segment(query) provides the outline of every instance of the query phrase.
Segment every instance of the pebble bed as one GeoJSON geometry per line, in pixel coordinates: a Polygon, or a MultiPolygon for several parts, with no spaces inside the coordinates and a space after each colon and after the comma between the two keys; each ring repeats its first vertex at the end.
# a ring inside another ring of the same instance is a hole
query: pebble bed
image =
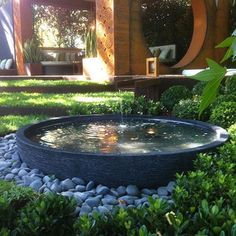
{"type": "Polygon", "coordinates": [[[166,199],[170,204],[173,203],[171,196],[175,183],[174,181],[169,182],[167,186],[156,188],[158,189],[147,189],[149,188],[139,189],[136,185],[120,186],[117,188],[109,188],[103,185],[97,185],[92,181],[86,183],[83,179],[76,177],[70,179],[60,180],[54,176],[44,175],[39,169],[30,169],[26,163],[22,162],[18,152],[17,153],[16,138],[16,134],[10,134],[0,138],[0,179],[8,181],[15,181],[18,186],[28,186],[38,192],[47,194],[51,192],[60,194],[66,197],[74,197],[77,202],[76,214],[80,215],[89,214],[94,211],[98,211],[102,214],[106,214],[111,212],[114,206],[119,206],[123,208],[131,208],[144,206],[148,206],[148,196],[152,196],[154,199],[159,198],[166,199]]]}

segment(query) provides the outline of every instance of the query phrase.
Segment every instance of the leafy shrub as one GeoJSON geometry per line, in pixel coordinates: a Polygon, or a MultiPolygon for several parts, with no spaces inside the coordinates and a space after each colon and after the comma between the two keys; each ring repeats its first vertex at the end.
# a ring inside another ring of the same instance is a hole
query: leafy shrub
{"type": "Polygon", "coordinates": [[[37,201],[31,202],[24,208],[22,210],[19,217],[17,231],[19,235],[56,235],[60,236],[69,235],[74,235],[73,225],[75,221],[75,210],[76,204],[75,200],[63,197],[64,196],[54,194],[50,194],[46,196],[41,196],[37,201]]]}
{"type": "Polygon", "coordinates": [[[75,226],[78,235],[90,236],[91,235],[102,235],[107,236],[114,235],[112,236],[129,235],[140,235],[139,232],[148,231],[149,234],[143,234],[146,235],[156,235],[155,232],[169,232],[170,236],[173,232],[173,228],[169,226],[167,219],[165,218],[165,214],[169,213],[170,207],[167,202],[160,199],[155,199],[149,198],[150,207],[145,207],[129,209],[116,208],[115,211],[108,216],[97,214],[93,214],[93,217],[85,216],[79,218],[75,226]]]}
{"type": "Polygon", "coordinates": [[[225,82],[225,93],[227,94],[236,93],[236,76],[231,76],[233,77],[227,77],[226,81],[225,82]]]}
{"type": "Polygon", "coordinates": [[[214,101],[212,105],[210,105],[210,109],[213,109],[218,106],[224,102],[236,102],[236,93],[231,93],[233,94],[227,94],[218,96],[215,101],[214,101]]]}
{"type": "Polygon", "coordinates": [[[211,122],[222,127],[227,128],[234,124],[236,120],[236,102],[224,102],[217,106],[212,110],[212,113],[210,117],[210,122],[211,122]]]}
{"type": "Polygon", "coordinates": [[[173,196],[175,203],[178,208],[178,211],[182,212],[185,220],[192,223],[186,229],[187,235],[194,235],[198,232],[198,235],[234,235],[230,233],[235,232],[236,208],[236,190],[235,192],[236,180],[235,176],[236,170],[236,146],[232,143],[228,143],[220,148],[219,147],[219,152],[213,155],[207,154],[201,154],[195,162],[196,171],[189,172],[187,175],[178,175],[176,187],[174,191],[173,196]]]}
{"type": "Polygon", "coordinates": [[[171,112],[175,104],[177,104],[180,100],[187,99],[192,97],[191,91],[184,86],[180,85],[176,85],[178,86],[173,86],[168,89],[162,93],[160,100],[160,101],[163,105],[165,107],[171,112]]]}
{"type": "MultiPolygon", "coordinates": [[[[208,82],[202,81],[200,82],[199,82],[194,86],[192,90],[192,94],[195,96],[201,96],[205,87],[206,87],[207,83],[208,82]]],[[[220,85],[219,87],[218,94],[224,94],[225,90],[224,86],[220,85]]]]}
{"type": "Polygon", "coordinates": [[[15,225],[16,218],[17,218],[21,209],[25,206],[31,201],[35,200],[38,196],[39,195],[30,188],[24,188],[17,186],[13,183],[10,182],[0,181],[0,225],[9,229],[14,229],[15,225]]]}
{"type": "MultiPolygon", "coordinates": [[[[197,120],[198,118],[198,114],[200,103],[201,102],[199,97],[196,97],[193,99],[180,100],[179,103],[175,104],[174,109],[173,107],[172,115],[181,118],[188,119],[192,119],[197,120]]],[[[201,120],[208,120],[209,118],[209,109],[207,110],[205,110],[201,116],[201,120]]]]}
{"type": "Polygon", "coordinates": [[[198,82],[192,89],[192,94],[194,95],[201,96],[204,89],[207,83],[205,82],[198,82]]]}
{"type": "Polygon", "coordinates": [[[228,132],[230,134],[230,138],[236,143],[236,120],[235,123],[229,127],[228,132]]]}

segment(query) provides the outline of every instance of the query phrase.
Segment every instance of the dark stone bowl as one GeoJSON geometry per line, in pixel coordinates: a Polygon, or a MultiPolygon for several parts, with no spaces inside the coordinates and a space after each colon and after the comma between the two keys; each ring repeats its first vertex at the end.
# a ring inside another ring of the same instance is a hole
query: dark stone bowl
{"type": "Polygon", "coordinates": [[[177,123],[184,122],[194,126],[199,126],[208,130],[216,131],[218,139],[209,144],[194,148],[190,148],[174,152],[153,152],[142,154],[116,154],[76,153],[51,148],[43,146],[38,143],[31,141],[29,137],[38,129],[44,127],[55,124],[61,124],[71,122],[83,122],[116,120],[120,120],[120,115],[94,115],[92,116],[83,116],[65,117],[48,120],[21,128],[17,133],[17,145],[19,153],[23,161],[27,163],[30,168],[37,168],[47,174],[53,174],[62,179],[69,178],[77,176],[82,178],[87,181],[93,180],[97,183],[103,184],[109,186],[118,186],[122,185],[135,184],[141,187],[155,187],[166,184],[173,179],[176,173],[186,171],[191,169],[193,165],[193,161],[198,153],[209,151],[226,142],[228,135],[224,129],[203,122],[164,117],[156,117],[134,116],[127,117],[124,119],[137,119],[145,121],[152,121],[164,120],[177,123]]]}

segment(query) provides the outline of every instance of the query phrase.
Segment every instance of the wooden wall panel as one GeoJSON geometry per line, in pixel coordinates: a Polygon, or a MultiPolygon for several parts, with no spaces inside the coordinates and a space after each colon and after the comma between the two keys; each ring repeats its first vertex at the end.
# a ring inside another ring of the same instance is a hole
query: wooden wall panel
{"type": "Polygon", "coordinates": [[[98,56],[103,62],[103,66],[104,66],[106,70],[108,75],[114,75],[115,62],[114,57],[114,18],[113,11],[114,7],[113,0],[97,0],[96,3],[96,21],[97,43],[97,50],[98,56]]]}

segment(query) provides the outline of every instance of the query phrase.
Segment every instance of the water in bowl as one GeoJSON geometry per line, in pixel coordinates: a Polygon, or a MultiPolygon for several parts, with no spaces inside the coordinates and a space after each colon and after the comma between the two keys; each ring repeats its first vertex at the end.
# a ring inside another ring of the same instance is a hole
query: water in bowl
{"type": "Polygon", "coordinates": [[[62,125],[58,124],[39,129],[36,132],[30,139],[37,142],[44,146],[71,152],[79,152],[115,154],[130,154],[141,153],[164,152],[176,152],[181,150],[194,148],[202,146],[212,142],[217,138],[216,133],[212,130],[182,122],[160,121],[162,120],[146,122],[133,120],[121,123],[114,121],[104,121],[80,123],[81,122],[66,123],[62,125]]]}

